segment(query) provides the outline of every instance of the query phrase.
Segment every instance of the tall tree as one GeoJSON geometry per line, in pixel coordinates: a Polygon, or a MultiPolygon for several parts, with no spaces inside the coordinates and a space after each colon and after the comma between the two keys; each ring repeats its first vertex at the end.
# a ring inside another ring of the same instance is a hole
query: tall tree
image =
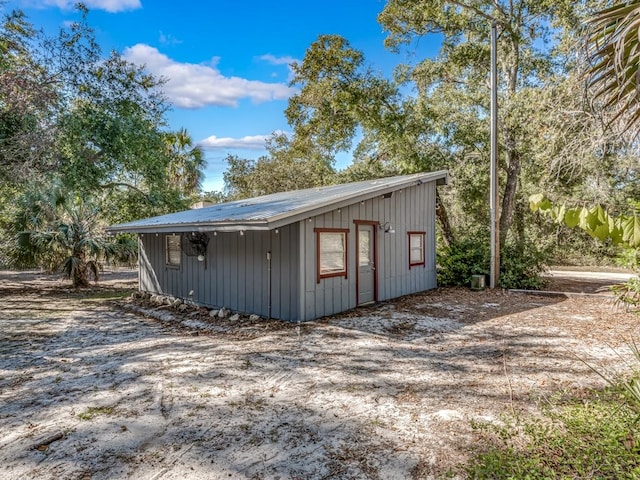
{"type": "Polygon", "coordinates": [[[498,62],[499,66],[500,139],[502,156],[503,184],[500,220],[501,237],[503,242],[513,223],[518,201],[522,203],[524,199],[517,196],[522,171],[527,159],[527,140],[522,134],[527,119],[521,115],[522,105],[531,98],[526,92],[540,87],[554,66],[548,42],[561,26],[575,24],[577,6],[565,0],[555,2],[532,0],[471,0],[459,1],[439,0],[433,1],[389,0],[378,19],[389,33],[386,43],[390,48],[397,48],[423,35],[436,34],[442,37],[442,46],[438,58],[421,61],[411,73],[423,97],[445,99],[450,108],[441,110],[444,115],[440,119],[442,139],[451,148],[467,148],[476,144],[484,156],[487,152],[489,93],[488,83],[490,50],[489,43],[491,25],[495,23],[499,32],[498,62]],[[460,123],[456,121],[464,116],[468,119],[460,123]]]}
{"type": "MultiPolygon", "coordinates": [[[[354,165],[338,177],[347,180],[421,171],[444,167],[443,155],[430,137],[430,110],[425,104],[402,95],[396,83],[381,76],[366,66],[362,52],[352,48],[347,40],[337,35],[321,35],[308,49],[302,62],[294,64],[292,84],[301,90],[291,98],[285,114],[293,128],[293,136],[285,146],[287,152],[299,152],[301,157],[333,158],[338,152],[353,149],[356,139],[354,165]]],[[[453,236],[444,205],[441,201],[438,216],[446,240],[451,241],[453,236]]]]}
{"type": "Polygon", "coordinates": [[[175,132],[170,132],[165,135],[165,142],[169,152],[169,161],[167,174],[171,187],[188,195],[196,195],[201,189],[203,177],[203,169],[206,163],[203,151],[201,147],[193,144],[193,141],[186,129],[182,128],[175,132]]]}

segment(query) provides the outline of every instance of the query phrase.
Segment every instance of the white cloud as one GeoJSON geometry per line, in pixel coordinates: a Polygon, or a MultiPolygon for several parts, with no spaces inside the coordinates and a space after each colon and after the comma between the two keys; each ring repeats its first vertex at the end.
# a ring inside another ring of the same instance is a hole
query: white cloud
{"type": "MultiPolygon", "coordinates": [[[[290,65],[295,62],[299,63],[301,61],[290,56],[277,57],[271,54],[264,54],[257,58],[262,60],[272,65],[286,65],[289,71],[288,78],[289,82],[293,77],[293,71],[290,65]]],[[[272,77],[278,76],[277,74],[273,72],[272,77]]]]}
{"type": "MultiPolygon", "coordinates": [[[[112,13],[138,9],[142,7],[140,0],[84,0],[82,3],[90,10],[103,10],[112,13]]],[[[77,0],[34,0],[30,3],[35,7],[57,7],[63,10],[73,10],[78,2],[77,0]]]]}
{"type": "Polygon", "coordinates": [[[299,62],[299,60],[289,56],[277,57],[270,54],[266,54],[259,57],[258,58],[269,63],[273,65],[289,65],[294,62],[299,62]]]}
{"type": "Polygon", "coordinates": [[[261,135],[245,136],[240,138],[224,137],[217,137],[213,135],[203,140],[198,142],[198,145],[204,149],[264,149],[266,142],[272,135],[261,135]]]}
{"type": "Polygon", "coordinates": [[[286,99],[294,93],[293,89],[282,83],[269,83],[236,77],[224,77],[216,67],[216,59],[208,65],[176,62],[160,52],[156,48],[143,44],[138,44],[123,51],[123,58],[137,65],[146,65],[146,69],[156,76],[166,78],[167,82],[163,88],[170,102],[177,107],[191,109],[199,108],[211,105],[224,106],[236,106],[241,99],[248,98],[257,103],[269,101],[286,99]]]}
{"type": "Polygon", "coordinates": [[[161,44],[168,45],[177,45],[182,43],[182,41],[174,37],[170,34],[164,34],[161,30],[159,36],[159,41],[161,44]]]}

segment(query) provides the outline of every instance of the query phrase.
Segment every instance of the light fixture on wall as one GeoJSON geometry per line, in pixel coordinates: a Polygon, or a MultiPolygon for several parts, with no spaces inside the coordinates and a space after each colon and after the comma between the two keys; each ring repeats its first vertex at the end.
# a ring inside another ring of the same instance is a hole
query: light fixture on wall
{"type": "Polygon", "coordinates": [[[201,254],[197,256],[197,260],[200,262],[203,262],[205,260],[205,256],[201,254]]]}
{"type": "Polygon", "coordinates": [[[385,233],[395,233],[395,231],[391,225],[390,222],[386,222],[380,225],[379,224],[379,229],[383,231],[385,233]]]}

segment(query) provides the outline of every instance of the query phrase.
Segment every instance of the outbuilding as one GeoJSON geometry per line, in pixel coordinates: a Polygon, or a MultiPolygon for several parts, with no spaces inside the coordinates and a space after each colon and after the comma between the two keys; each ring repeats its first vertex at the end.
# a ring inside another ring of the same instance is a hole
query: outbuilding
{"type": "Polygon", "coordinates": [[[305,321],[348,310],[358,306],[436,288],[436,187],[447,183],[448,171],[436,171],[279,193],[215,205],[111,226],[110,233],[130,232],[139,234],[139,287],[141,291],[172,296],[213,308],[225,307],[234,311],[291,321],[305,321]]]}

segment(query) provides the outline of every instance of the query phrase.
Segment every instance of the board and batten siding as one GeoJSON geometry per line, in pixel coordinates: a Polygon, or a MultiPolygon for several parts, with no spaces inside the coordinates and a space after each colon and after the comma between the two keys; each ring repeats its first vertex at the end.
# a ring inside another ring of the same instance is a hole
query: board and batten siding
{"type": "Polygon", "coordinates": [[[181,254],[181,265],[177,268],[165,265],[165,234],[140,234],[139,239],[140,289],[147,292],[173,296],[194,302],[199,305],[215,308],[225,307],[234,311],[271,317],[294,321],[299,318],[299,227],[297,223],[269,231],[247,231],[242,235],[238,232],[206,232],[209,237],[206,262],[198,262],[197,257],[181,254]],[[271,252],[271,308],[269,313],[269,278],[267,252],[271,252]]]}
{"type": "Polygon", "coordinates": [[[302,291],[301,320],[308,320],[345,311],[356,307],[356,220],[378,222],[383,226],[387,223],[393,228],[394,234],[377,228],[377,250],[378,300],[382,301],[436,287],[436,249],[435,226],[436,186],[434,181],[396,191],[389,199],[381,196],[300,221],[300,250],[302,291]],[[348,228],[348,262],[347,277],[323,278],[317,283],[316,228],[348,228]],[[412,231],[425,232],[425,265],[409,268],[409,246],[408,233],[412,231]]]}

